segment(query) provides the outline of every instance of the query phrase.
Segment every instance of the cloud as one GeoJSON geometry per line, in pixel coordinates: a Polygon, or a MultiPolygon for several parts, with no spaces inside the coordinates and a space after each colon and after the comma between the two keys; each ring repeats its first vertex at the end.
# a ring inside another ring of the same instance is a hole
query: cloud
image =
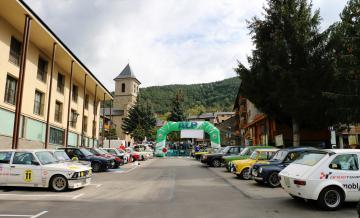
{"type": "MultiPolygon", "coordinates": [[[[184,84],[208,82],[235,76],[233,69],[238,61],[246,62],[246,55],[251,54],[252,44],[246,26],[246,20],[261,14],[265,0],[248,1],[244,0],[103,0],[25,0],[61,38],[110,90],[115,89],[113,80],[122,69],[129,62],[138,78],[144,86],[180,83],[184,84]]],[[[338,19],[338,15],[347,0],[319,0],[314,2],[314,7],[320,7],[325,27],[338,19]]]]}

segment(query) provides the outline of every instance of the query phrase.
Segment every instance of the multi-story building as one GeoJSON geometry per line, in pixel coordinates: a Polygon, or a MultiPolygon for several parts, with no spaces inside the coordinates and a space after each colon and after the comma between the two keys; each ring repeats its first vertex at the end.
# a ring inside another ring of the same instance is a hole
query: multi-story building
{"type": "Polygon", "coordinates": [[[31,9],[21,0],[12,0],[8,1],[1,1],[0,20],[0,142],[0,148],[8,148],[12,146],[16,148],[32,147],[79,146],[89,146],[96,145],[99,132],[99,115],[100,101],[113,99],[109,92],[91,72],[31,9]],[[18,133],[18,137],[13,133],[18,133]]]}
{"type": "Polygon", "coordinates": [[[189,121],[207,121],[212,123],[216,125],[221,123],[226,120],[236,115],[235,114],[234,112],[215,112],[213,113],[203,113],[199,115],[190,116],[186,119],[189,121]]]}

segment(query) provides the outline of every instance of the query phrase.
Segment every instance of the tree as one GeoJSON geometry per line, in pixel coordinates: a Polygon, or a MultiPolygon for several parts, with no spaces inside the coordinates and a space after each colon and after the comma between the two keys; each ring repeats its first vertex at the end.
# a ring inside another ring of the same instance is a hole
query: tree
{"type": "Polygon", "coordinates": [[[328,125],[331,119],[324,112],[330,102],[323,95],[331,79],[331,61],[326,52],[326,46],[327,32],[319,33],[320,18],[319,9],[312,13],[312,4],[308,4],[307,0],[268,0],[263,19],[255,17],[249,22],[249,28],[255,48],[248,60],[250,66],[249,70],[240,62],[236,70],[242,81],[241,90],[242,94],[255,104],[258,108],[272,118],[292,123],[293,129],[293,146],[300,146],[300,130],[301,126],[323,127],[328,125]]]}
{"type": "Polygon", "coordinates": [[[343,123],[347,126],[360,122],[360,105],[354,102],[360,102],[360,20],[360,2],[357,0],[350,0],[345,7],[340,15],[341,21],[336,23],[329,28],[330,36],[328,48],[329,52],[335,61],[335,66],[334,79],[332,85],[325,94],[328,98],[332,100],[332,107],[329,109],[336,119],[333,121],[341,127],[343,123]]]}
{"type": "Polygon", "coordinates": [[[153,134],[153,129],[155,128],[156,124],[156,120],[149,104],[147,103],[141,104],[143,103],[139,101],[139,97],[135,105],[130,108],[128,115],[124,120],[123,124],[122,125],[122,130],[126,133],[130,133],[131,137],[136,141],[143,141],[146,137],[151,138],[153,134]]]}
{"type": "Polygon", "coordinates": [[[172,101],[172,110],[170,113],[169,118],[168,116],[168,121],[179,122],[179,121],[183,121],[186,119],[186,115],[185,117],[182,104],[184,100],[184,98],[181,90],[180,89],[176,92],[175,96],[172,101]]]}

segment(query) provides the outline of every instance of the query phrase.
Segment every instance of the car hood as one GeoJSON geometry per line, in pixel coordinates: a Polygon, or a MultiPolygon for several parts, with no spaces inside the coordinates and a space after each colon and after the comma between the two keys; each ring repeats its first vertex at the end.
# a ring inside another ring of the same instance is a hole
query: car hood
{"type": "Polygon", "coordinates": [[[92,156],[87,156],[87,159],[91,161],[97,161],[95,160],[100,161],[106,161],[109,159],[100,156],[96,156],[94,155],[92,156]]]}
{"type": "Polygon", "coordinates": [[[254,168],[265,166],[273,166],[278,165],[282,163],[281,161],[262,161],[260,162],[259,162],[253,165],[254,168]]]}
{"type": "Polygon", "coordinates": [[[52,170],[69,171],[79,172],[81,171],[90,170],[91,168],[91,167],[81,164],[77,163],[66,162],[62,163],[58,163],[43,165],[43,168],[46,170],[52,170]]]}
{"type": "Polygon", "coordinates": [[[252,164],[256,162],[255,160],[251,159],[246,159],[242,160],[239,160],[233,161],[233,164],[237,165],[248,164],[252,164]]]}
{"type": "Polygon", "coordinates": [[[206,154],[207,157],[211,157],[220,156],[218,157],[225,155],[222,153],[214,153],[210,154],[206,154]]]}

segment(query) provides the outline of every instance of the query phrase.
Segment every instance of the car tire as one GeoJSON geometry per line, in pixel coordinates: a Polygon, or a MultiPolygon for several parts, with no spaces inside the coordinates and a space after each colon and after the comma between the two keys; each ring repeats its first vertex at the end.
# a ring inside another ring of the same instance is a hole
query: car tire
{"type": "Polygon", "coordinates": [[[97,162],[93,162],[91,165],[93,172],[100,172],[101,170],[101,164],[97,162]]]}
{"type": "Polygon", "coordinates": [[[270,187],[275,188],[280,186],[280,181],[278,176],[278,172],[273,172],[268,176],[267,181],[267,183],[270,187]]]}
{"type": "Polygon", "coordinates": [[[56,192],[61,192],[67,190],[68,186],[68,181],[64,176],[60,175],[56,175],[52,177],[50,181],[50,185],[48,186],[52,187],[50,188],[56,192]]]}
{"type": "Polygon", "coordinates": [[[250,180],[251,178],[250,172],[250,168],[248,167],[246,168],[244,168],[241,172],[240,177],[245,180],[250,180]]]}
{"type": "Polygon", "coordinates": [[[317,203],[322,209],[327,210],[334,211],[332,210],[337,210],[341,205],[343,203],[344,197],[343,191],[339,188],[334,186],[330,186],[323,189],[320,193],[318,198],[317,203]]]}
{"type": "Polygon", "coordinates": [[[221,167],[221,161],[218,159],[214,159],[213,161],[212,159],[211,165],[214,167],[221,167]]]}

